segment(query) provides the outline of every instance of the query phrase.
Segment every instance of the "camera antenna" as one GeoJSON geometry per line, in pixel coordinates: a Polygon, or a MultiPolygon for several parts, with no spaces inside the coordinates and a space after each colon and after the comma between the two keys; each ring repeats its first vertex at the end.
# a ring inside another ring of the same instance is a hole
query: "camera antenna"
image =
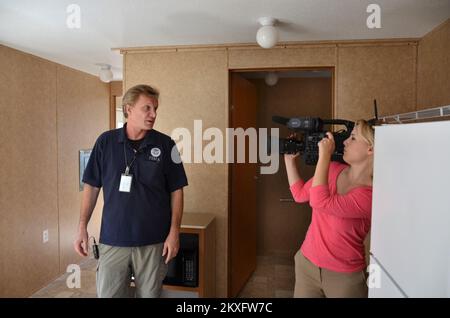
{"type": "Polygon", "coordinates": [[[375,120],[378,121],[378,117],[377,102],[375,98],[374,101],[374,108],[375,120]]]}
{"type": "Polygon", "coordinates": [[[378,114],[377,103],[376,99],[374,99],[374,113],[375,117],[372,119],[368,120],[368,123],[372,126],[379,124],[378,118],[378,114]]]}

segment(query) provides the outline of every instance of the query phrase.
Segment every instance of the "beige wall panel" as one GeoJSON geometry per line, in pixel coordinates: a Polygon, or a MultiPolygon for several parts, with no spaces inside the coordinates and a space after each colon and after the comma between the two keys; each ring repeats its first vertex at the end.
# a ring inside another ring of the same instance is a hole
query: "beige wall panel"
{"type": "MultiPolygon", "coordinates": [[[[311,207],[307,204],[300,204],[292,202],[280,202],[280,198],[292,198],[289,188],[283,157],[280,155],[280,167],[277,173],[270,175],[259,175],[257,192],[258,198],[257,251],[259,255],[283,254],[288,253],[293,256],[300,247],[303,241],[311,220],[311,207]]],[[[280,127],[280,137],[285,138],[291,131],[285,127],[272,122],[271,117],[275,115],[286,117],[298,117],[311,116],[326,119],[331,118],[332,100],[332,78],[302,78],[296,79],[288,78],[282,79],[274,86],[267,86],[263,80],[254,80],[258,90],[258,126],[264,128],[280,127]]],[[[312,177],[314,172],[314,167],[305,165],[303,161],[298,159],[300,175],[305,181],[312,177]]]]}
{"type": "Polygon", "coordinates": [[[450,104],[450,19],[447,22],[435,29],[419,41],[418,52],[418,78],[417,109],[422,109],[448,105],[450,104]]]}
{"type": "MultiPolygon", "coordinates": [[[[155,129],[167,134],[171,135],[172,130],[178,127],[186,127],[193,135],[194,120],[199,119],[203,120],[203,131],[209,127],[218,127],[223,133],[228,124],[228,78],[226,49],[221,50],[203,51],[163,52],[158,53],[130,54],[125,54],[125,90],[134,85],[142,83],[153,85],[160,90],[160,105],[156,122],[155,129]]],[[[217,223],[217,253],[216,257],[217,283],[217,296],[226,296],[227,274],[227,248],[228,180],[226,164],[194,164],[184,163],[189,183],[185,190],[185,212],[205,212],[215,214],[217,223]]]]}
{"type": "MultiPolygon", "coordinates": [[[[78,191],[78,149],[91,147],[97,135],[108,128],[109,85],[101,83],[97,78],[0,45],[0,66],[2,70],[0,82],[2,124],[0,129],[2,162],[10,162],[1,166],[0,172],[4,179],[0,186],[1,218],[1,236],[9,239],[0,242],[1,263],[0,270],[0,296],[15,297],[27,297],[65,272],[67,263],[75,263],[80,260],[74,256],[72,245],[78,219],[81,195],[78,191]],[[49,242],[42,244],[42,233],[44,229],[49,229],[49,242]]],[[[98,235],[99,213],[94,215],[91,233],[98,235]]]]}
{"type": "Polygon", "coordinates": [[[0,45],[0,111],[2,124],[0,130],[0,174],[2,178],[0,185],[0,231],[2,239],[0,243],[0,297],[20,297],[27,296],[49,282],[57,276],[59,271],[58,250],[57,172],[56,105],[56,65],[52,63],[0,45]],[[42,238],[44,228],[49,230],[49,241],[44,245],[42,238]]]}
{"type": "Polygon", "coordinates": [[[337,94],[336,118],[355,120],[361,118],[370,118],[374,117],[373,108],[373,99],[377,99],[379,115],[385,115],[401,113],[415,110],[416,100],[415,92],[416,80],[415,67],[416,63],[416,45],[404,45],[378,46],[340,46],[338,49],[337,94]]]}
{"type": "MultiPolygon", "coordinates": [[[[60,257],[61,271],[65,271],[68,264],[77,263],[81,260],[73,248],[73,242],[76,236],[82,194],[79,190],[79,150],[92,148],[98,136],[103,132],[109,129],[109,85],[102,82],[96,77],[62,66],[58,66],[58,77],[57,96],[58,106],[57,111],[58,133],[58,181],[60,236],[60,257]]],[[[98,242],[101,216],[103,205],[103,193],[101,192],[95,209],[89,225],[89,234],[95,236],[98,242]]]]}
{"type": "Polygon", "coordinates": [[[296,67],[321,66],[334,66],[336,63],[336,47],[332,45],[320,47],[314,46],[307,46],[300,48],[285,48],[265,49],[257,48],[253,49],[233,48],[228,48],[229,62],[229,69],[271,68],[296,67]]]}

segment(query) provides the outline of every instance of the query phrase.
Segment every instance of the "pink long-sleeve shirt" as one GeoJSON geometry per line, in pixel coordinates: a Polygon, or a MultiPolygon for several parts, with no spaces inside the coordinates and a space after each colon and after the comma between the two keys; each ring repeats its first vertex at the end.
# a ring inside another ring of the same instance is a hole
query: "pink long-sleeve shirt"
{"type": "Polygon", "coordinates": [[[337,193],[337,177],[348,165],[335,162],[331,162],[329,169],[328,185],[320,185],[312,187],[312,178],[306,183],[301,179],[290,187],[291,192],[295,201],[300,203],[309,201],[312,211],[312,220],[301,248],[302,254],[314,264],[319,267],[338,272],[355,272],[363,270],[366,266],[365,259],[364,240],[370,228],[372,199],[372,187],[368,186],[357,187],[342,195],[337,193]]]}

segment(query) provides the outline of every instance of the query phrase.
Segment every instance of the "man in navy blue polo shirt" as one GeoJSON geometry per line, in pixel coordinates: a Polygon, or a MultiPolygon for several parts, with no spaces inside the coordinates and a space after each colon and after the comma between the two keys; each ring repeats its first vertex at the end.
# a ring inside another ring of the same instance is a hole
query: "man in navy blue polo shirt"
{"type": "Polygon", "coordinates": [[[105,132],[97,139],[83,176],[84,188],[80,214],[78,237],[74,243],[75,250],[82,256],[87,256],[89,239],[87,226],[96,203],[100,189],[103,188],[104,202],[101,226],[97,275],[97,293],[99,297],[129,297],[131,273],[135,278],[135,297],[159,297],[163,280],[167,272],[167,263],[177,254],[179,247],[179,232],[183,208],[183,187],[187,185],[187,178],[177,150],[174,141],[168,136],[153,129],[157,113],[159,92],[147,85],[138,85],[129,89],[123,97],[122,106],[127,122],[122,128],[105,132]]]}

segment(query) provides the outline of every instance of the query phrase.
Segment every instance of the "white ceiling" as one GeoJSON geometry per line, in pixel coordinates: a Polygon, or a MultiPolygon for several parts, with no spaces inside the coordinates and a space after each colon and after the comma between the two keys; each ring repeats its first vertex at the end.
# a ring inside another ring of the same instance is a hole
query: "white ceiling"
{"type": "Polygon", "coordinates": [[[38,0],[0,0],[0,43],[95,75],[99,72],[95,63],[112,63],[116,80],[122,77],[122,57],[117,51],[113,52],[110,48],[144,46],[238,43],[256,43],[255,37],[258,26],[258,17],[269,16],[279,19],[280,41],[350,40],[357,39],[398,38],[421,37],[450,17],[450,0],[38,0]],[[369,15],[365,10],[370,3],[380,4],[381,10],[381,29],[368,29],[365,21],[369,15]],[[81,11],[81,29],[69,29],[65,23],[69,15],[65,10],[72,3],[79,4],[81,11]]]}

